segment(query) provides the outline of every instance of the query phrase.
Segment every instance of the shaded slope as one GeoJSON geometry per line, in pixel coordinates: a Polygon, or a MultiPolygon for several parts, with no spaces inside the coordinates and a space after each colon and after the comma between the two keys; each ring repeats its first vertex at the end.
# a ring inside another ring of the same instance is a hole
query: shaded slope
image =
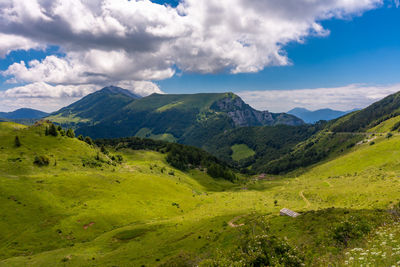
{"type": "Polygon", "coordinates": [[[306,140],[323,128],[323,124],[315,125],[291,126],[284,125],[255,127],[244,127],[230,130],[215,136],[206,142],[203,148],[211,153],[228,162],[241,168],[246,168],[251,167],[252,172],[263,172],[265,168],[270,162],[279,158],[291,152],[295,147],[299,143],[306,140]],[[239,161],[233,160],[233,145],[245,145],[255,152],[255,155],[244,158],[239,161]]]}
{"type": "Polygon", "coordinates": [[[154,94],[131,103],[117,112],[112,116],[106,118],[96,125],[81,128],[77,131],[95,138],[104,137],[120,137],[136,135],[142,129],[146,129],[151,134],[157,135],[162,134],[171,134],[178,142],[197,146],[201,147],[207,139],[228,129],[244,126],[269,125],[285,124],[294,125],[300,125],[304,123],[301,120],[291,115],[283,114],[274,114],[267,111],[259,111],[255,110],[245,103],[237,96],[231,93],[220,93],[216,94],[169,95],[154,94]]]}
{"type": "Polygon", "coordinates": [[[80,100],[51,114],[47,119],[62,125],[76,128],[86,124],[92,125],[111,115],[115,112],[121,109],[129,103],[141,97],[135,95],[129,91],[118,87],[110,86],[102,89],[86,96],[80,100]]]}

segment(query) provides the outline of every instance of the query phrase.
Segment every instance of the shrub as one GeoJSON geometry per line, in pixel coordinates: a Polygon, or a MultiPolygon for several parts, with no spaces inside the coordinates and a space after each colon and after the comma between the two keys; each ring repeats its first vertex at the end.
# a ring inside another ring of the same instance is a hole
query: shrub
{"type": "Polygon", "coordinates": [[[375,142],[373,141],[371,142],[370,143],[371,146],[375,144],[375,142]]]}
{"type": "Polygon", "coordinates": [[[101,145],[101,152],[106,155],[110,154],[109,153],[109,151],[105,148],[104,144],[102,147],[101,145]]]}
{"type": "Polygon", "coordinates": [[[102,167],[102,163],[96,160],[90,159],[82,159],[82,166],[85,167],[95,168],[96,167],[102,167]]]}
{"type": "Polygon", "coordinates": [[[200,262],[199,266],[289,266],[303,266],[304,257],[295,248],[291,247],[287,241],[271,234],[265,221],[253,221],[252,225],[246,225],[241,228],[242,234],[238,241],[239,243],[236,249],[228,252],[221,251],[212,259],[208,259],[204,261],[200,262]]]}
{"type": "Polygon", "coordinates": [[[84,141],[84,137],[81,135],[80,134],[77,138],[79,139],[77,140],[84,141]]]}
{"type": "Polygon", "coordinates": [[[394,135],[393,134],[389,132],[386,137],[389,138],[390,138],[394,135]]]}
{"type": "Polygon", "coordinates": [[[40,167],[43,166],[48,166],[50,161],[48,157],[46,156],[42,155],[40,156],[36,156],[34,160],[34,164],[40,167]]]}
{"type": "Polygon", "coordinates": [[[87,144],[92,145],[94,144],[92,139],[88,136],[87,137],[86,136],[84,140],[87,144]]]}
{"type": "Polygon", "coordinates": [[[20,147],[21,145],[21,144],[20,140],[18,136],[17,137],[16,135],[15,140],[14,142],[16,147],[20,147]]]}
{"type": "Polygon", "coordinates": [[[345,246],[347,246],[350,240],[359,238],[366,234],[370,231],[370,227],[366,221],[364,220],[352,218],[351,220],[345,221],[339,224],[334,228],[333,233],[333,239],[342,244],[345,246]]]}
{"type": "Polygon", "coordinates": [[[74,131],[70,128],[69,128],[66,133],[66,136],[70,138],[74,138],[75,136],[75,135],[74,131]]]}

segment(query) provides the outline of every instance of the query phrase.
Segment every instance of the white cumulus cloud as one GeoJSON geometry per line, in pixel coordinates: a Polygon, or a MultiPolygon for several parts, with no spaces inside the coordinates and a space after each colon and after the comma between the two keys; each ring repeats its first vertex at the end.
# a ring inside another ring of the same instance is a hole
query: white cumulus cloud
{"type": "Polygon", "coordinates": [[[125,86],[142,95],[152,92],[159,92],[159,88],[152,82],[172,77],[177,69],[186,72],[211,73],[226,72],[234,73],[257,72],[268,66],[282,66],[292,64],[283,47],[290,42],[303,42],[309,36],[327,36],[330,30],[322,27],[320,21],[333,18],[347,19],[383,5],[383,0],[190,0],[182,0],[177,7],[157,4],[147,0],[13,0],[0,0],[0,58],[14,50],[42,49],[49,46],[58,46],[62,55],[50,55],[41,60],[15,62],[0,74],[7,78],[7,83],[28,84],[5,93],[0,97],[50,97],[55,98],[76,96],[89,88],[97,88],[110,84],[125,86]]]}
{"type": "Polygon", "coordinates": [[[321,0],[317,1],[303,0],[184,0],[175,8],[153,3],[148,0],[95,0],[91,1],[79,0],[66,1],[62,0],[3,0],[0,4],[0,33],[5,34],[12,34],[43,45],[58,45],[66,54],[65,58],[57,58],[50,56],[40,62],[15,63],[3,74],[24,82],[83,83],[97,79],[101,81],[138,80],[156,80],[172,77],[176,65],[184,71],[207,73],[213,73],[227,70],[233,73],[256,72],[267,66],[291,64],[283,48],[290,41],[301,42],[310,35],[326,35],[329,31],[321,26],[319,21],[326,19],[349,17],[377,7],[382,4],[382,0],[321,0]]]}

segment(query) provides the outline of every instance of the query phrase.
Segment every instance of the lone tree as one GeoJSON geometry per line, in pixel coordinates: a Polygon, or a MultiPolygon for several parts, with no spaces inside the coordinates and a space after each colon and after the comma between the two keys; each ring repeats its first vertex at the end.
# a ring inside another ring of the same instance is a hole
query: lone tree
{"type": "Polygon", "coordinates": [[[76,137],[75,136],[75,135],[74,131],[70,128],[69,128],[66,133],[66,136],[72,138],[76,137]]]}
{"type": "Polygon", "coordinates": [[[50,136],[51,135],[54,136],[58,136],[58,132],[55,125],[53,124],[51,124],[48,132],[50,136]]]}
{"type": "Polygon", "coordinates": [[[21,145],[21,144],[20,140],[18,136],[16,136],[15,139],[15,145],[16,147],[20,147],[21,145]]]}

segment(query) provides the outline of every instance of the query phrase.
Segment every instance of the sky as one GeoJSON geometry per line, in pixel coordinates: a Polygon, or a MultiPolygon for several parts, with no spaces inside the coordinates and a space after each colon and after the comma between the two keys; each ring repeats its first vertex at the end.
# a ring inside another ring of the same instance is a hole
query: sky
{"type": "Polygon", "coordinates": [[[29,0],[2,0],[0,7],[0,111],[9,111],[24,107],[36,108],[45,111],[54,111],[108,85],[120,86],[143,96],[153,93],[174,93],[235,92],[254,108],[276,112],[284,112],[296,107],[304,107],[309,109],[330,108],[341,110],[350,110],[364,107],[400,89],[400,0],[251,0],[184,0],[180,1],[118,0],[29,0]]]}

